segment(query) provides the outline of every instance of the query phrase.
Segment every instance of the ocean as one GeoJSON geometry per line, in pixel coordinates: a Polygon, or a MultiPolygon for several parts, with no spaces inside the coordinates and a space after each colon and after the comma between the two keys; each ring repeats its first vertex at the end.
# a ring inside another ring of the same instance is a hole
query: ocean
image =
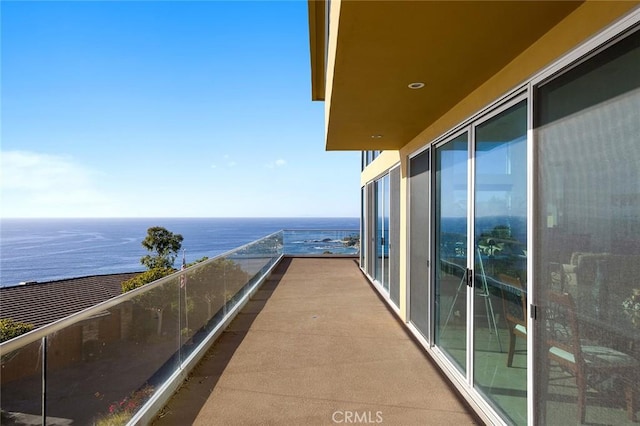
{"type": "Polygon", "coordinates": [[[32,281],[42,282],[91,275],[141,271],[145,269],[140,263],[140,258],[148,253],[141,245],[149,227],[161,226],[184,237],[182,245],[187,263],[206,256],[210,258],[238,247],[282,229],[355,230],[359,229],[359,218],[156,218],[116,219],[0,219],[0,287],[16,285],[21,282],[32,281]]]}

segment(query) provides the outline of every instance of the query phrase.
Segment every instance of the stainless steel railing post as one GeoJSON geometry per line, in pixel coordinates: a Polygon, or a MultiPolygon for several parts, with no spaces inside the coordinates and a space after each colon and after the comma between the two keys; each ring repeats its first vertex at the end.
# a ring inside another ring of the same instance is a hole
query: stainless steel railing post
{"type": "Polygon", "coordinates": [[[46,393],[47,385],[46,381],[47,367],[47,337],[43,335],[41,342],[42,364],[41,368],[42,374],[42,399],[41,403],[42,419],[42,425],[45,426],[46,424],[46,393]]]}

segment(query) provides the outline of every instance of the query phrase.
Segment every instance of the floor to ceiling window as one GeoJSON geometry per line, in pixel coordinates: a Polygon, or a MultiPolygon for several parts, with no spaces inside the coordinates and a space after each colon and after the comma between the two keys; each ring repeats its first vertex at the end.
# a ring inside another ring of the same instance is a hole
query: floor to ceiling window
{"type": "Polygon", "coordinates": [[[375,215],[376,225],[375,234],[376,238],[375,245],[375,264],[374,279],[379,282],[386,291],[389,292],[389,207],[390,203],[389,198],[390,194],[389,183],[389,176],[388,174],[375,181],[375,215]]]}
{"type": "Polygon", "coordinates": [[[365,197],[364,202],[364,213],[365,221],[364,228],[366,229],[366,233],[362,238],[364,242],[365,256],[363,267],[364,271],[370,276],[373,277],[375,273],[376,259],[376,201],[375,191],[376,187],[375,182],[370,182],[365,185],[364,190],[365,197]]]}
{"type": "Polygon", "coordinates": [[[473,363],[473,384],[497,409],[507,415],[515,424],[527,424],[526,338],[527,329],[526,300],[527,276],[527,101],[522,100],[474,126],[474,155],[475,163],[473,205],[474,250],[473,363]]]}
{"type": "Polygon", "coordinates": [[[527,281],[527,100],[521,96],[473,122],[463,132],[435,147],[435,195],[433,204],[435,228],[435,271],[434,282],[435,344],[452,362],[469,382],[499,411],[516,424],[527,423],[526,295],[527,281]]]}
{"type": "Polygon", "coordinates": [[[392,187],[389,173],[373,181],[366,184],[362,191],[363,200],[362,205],[362,214],[364,221],[362,229],[366,231],[363,236],[363,254],[362,269],[391,296],[396,306],[399,293],[398,281],[399,269],[397,257],[397,247],[391,248],[392,243],[398,246],[399,232],[391,232],[391,224],[399,229],[399,219],[398,215],[399,205],[399,196],[397,192],[392,198],[392,191],[399,192],[399,170],[393,169],[392,173],[396,178],[392,187]],[[396,250],[395,269],[392,268],[390,254],[391,250],[396,250]],[[398,223],[391,223],[392,210],[394,211],[393,215],[398,223]],[[392,279],[395,286],[390,293],[392,279]]]}
{"type": "Polygon", "coordinates": [[[389,175],[389,201],[388,224],[388,245],[389,249],[388,264],[388,279],[389,297],[397,308],[400,304],[400,222],[400,184],[401,180],[400,165],[390,170],[389,175]]]}
{"type": "Polygon", "coordinates": [[[429,326],[429,315],[431,311],[429,307],[429,300],[430,270],[429,266],[430,256],[430,197],[430,150],[427,150],[410,159],[409,166],[409,223],[410,229],[409,248],[410,252],[409,289],[409,320],[420,332],[426,339],[430,339],[429,326]]]}
{"type": "Polygon", "coordinates": [[[436,246],[434,263],[436,270],[434,286],[435,342],[463,373],[467,370],[467,279],[468,185],[467,179],[468,161],[468,133],[466,132],[435,148],[435,198],[433,206],[434,212],[436,246]]]}
{"type": "Polygon", "coordinates": [[[364,269],[366,255],[365,254],[367,249],[366,234],[366,218],[365,201],[366,187],[361,187],[360,205],[360,242],[359,259],[360,267],[364,269]]]}
{"type": "Polygon", "coordinates": [[[537,303],[543,316],[537,321],[535,355],[537,369],[536,406],[539,423],[556,424],[583,423],[622,424],[636,418],[640,366],[640,204],[640,30],[619,41],[536,88],[535,116],[537,169],[536,218],[536,251],[537,303]]]}
{"type": "MultiPolygon", "coordinates": [[[[532,417],[536,424],[626,424],[637,420],[640,406],[640,191],[640,28],[596,51],[594,45],[589,57],[541,75],[427,147],[407,159],[407,321],[458,384],[470,392],[483,409],[510,424],[526,424],[532,417]]],[[[370,183],[369,210],[372,259],[369,274],[387,291],[395,304],[393,238],[400,231],[394,227],[394,178],[387,174],[370,183]]]]}

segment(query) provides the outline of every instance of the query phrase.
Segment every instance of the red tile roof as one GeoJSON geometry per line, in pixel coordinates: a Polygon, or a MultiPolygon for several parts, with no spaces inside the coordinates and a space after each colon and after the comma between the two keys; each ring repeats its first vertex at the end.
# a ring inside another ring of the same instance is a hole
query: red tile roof
{"type": "Polygon", "coordinates": [[[37,328],[53,322],[112,298],[121,294],[121,283],[139,274],[139,272],[89,276],[47,282],[37,283],[0,288],[0,318],[9,318],[14,320],[32,324],[37,328]]]}

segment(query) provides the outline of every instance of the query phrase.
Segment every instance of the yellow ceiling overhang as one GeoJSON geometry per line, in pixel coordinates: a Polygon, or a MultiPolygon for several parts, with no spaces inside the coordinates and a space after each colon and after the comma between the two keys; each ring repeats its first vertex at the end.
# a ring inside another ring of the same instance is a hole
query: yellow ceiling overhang
{"type": "MultiPolygon", "coordinates": [[[[558,1],[348,1],[332,0],[331,8],[338,6],[339,18],[331,21],[331,36],[326,83],[331,86],[328,91],[326,150],[398,150],[452,107],[511,61],[577,7],[582,2],[558,1]],[[409,89],[408,84],[421,81],[426,86],[418,90],[409,89]]],[[[314,99],[322,99],[318,92],[325,92],[325,79],[321,85],[317,78],[324,75],[325,57],[324,36],[324,3],[311,0],[309,4],[310,25],[313,72],[314,99]],[[317,20],[322,8],[322,24],[317,20]]]]}
{"type": "Polygon", "coordinates": [[[326,4],[324,1],[310,0],[308,2],[309,27],[311,67],[312,89],[312,100],[324,100],[325,94],[325,37],[326,19],[325,12],[326,4]]]}

